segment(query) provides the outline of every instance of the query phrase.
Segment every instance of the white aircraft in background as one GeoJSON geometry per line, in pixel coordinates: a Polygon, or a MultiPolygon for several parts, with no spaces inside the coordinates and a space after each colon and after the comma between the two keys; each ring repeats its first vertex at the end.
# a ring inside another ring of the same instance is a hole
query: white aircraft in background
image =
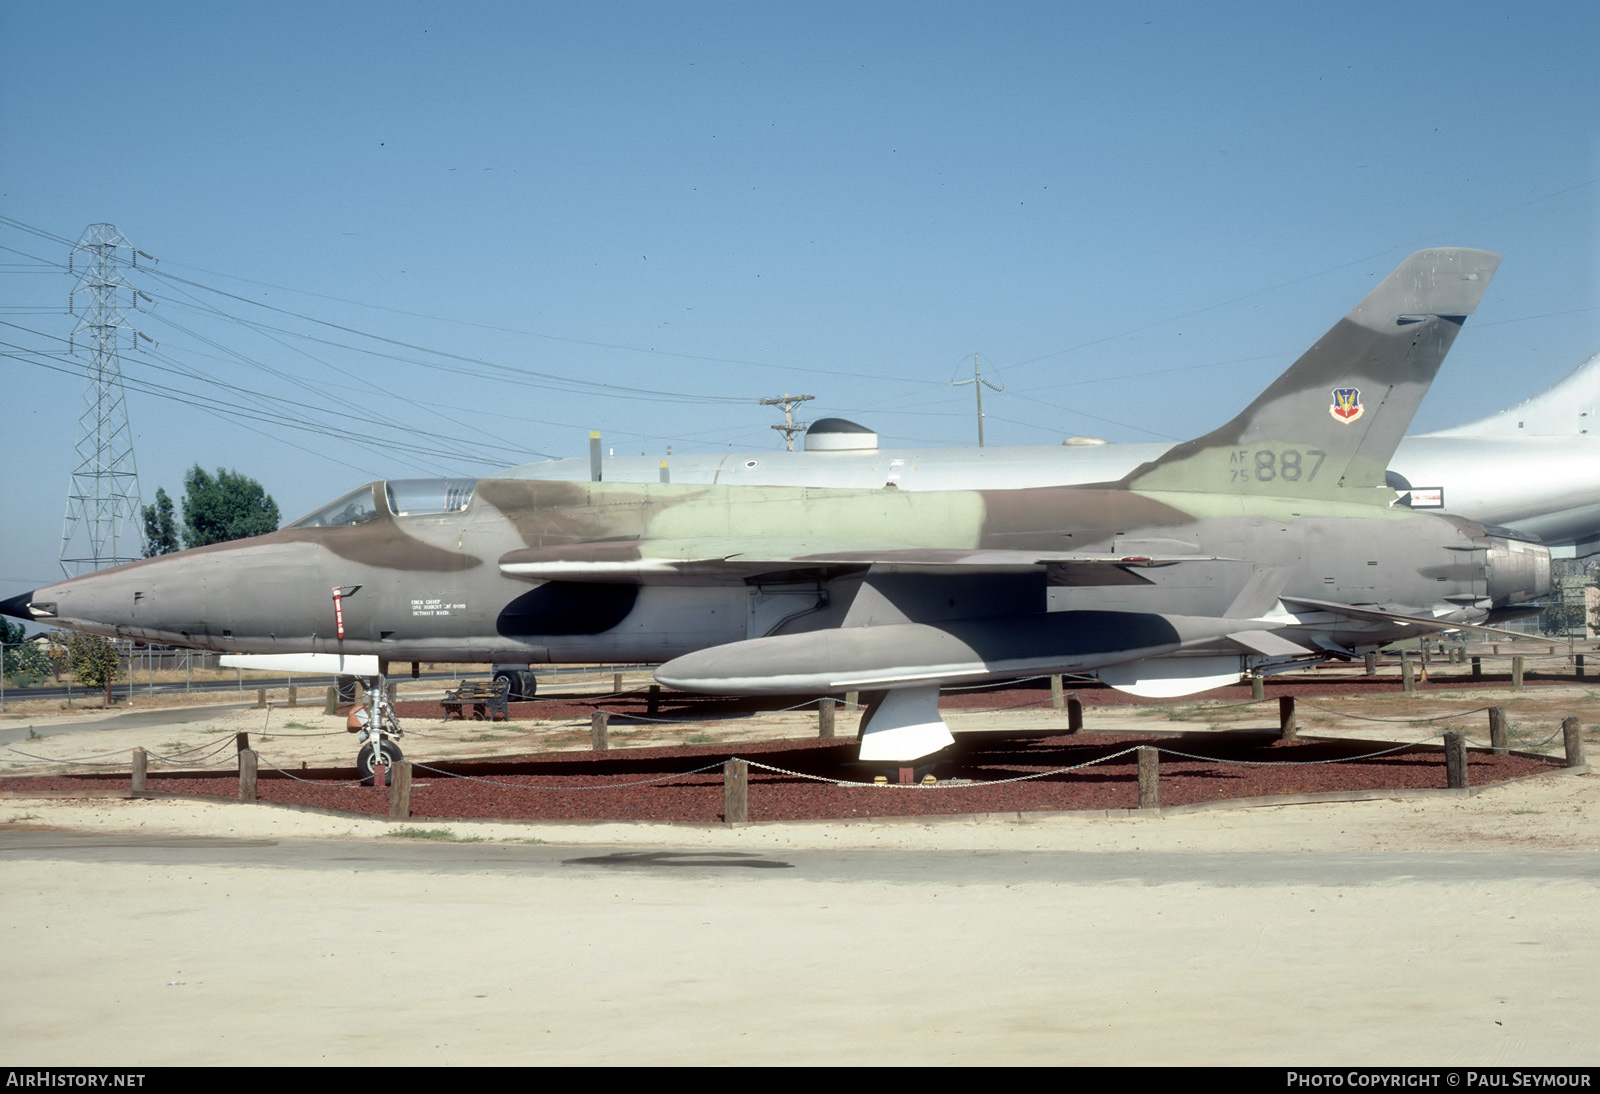
{"type": "MultiPolygon", "coordinates": [[[[1461,426],[1404,438],[1390,465],[1389,482],[1399,495],[1397,504],[1442,511],[1540,537],[1556,557],[1590,557],[1600,551],[1600,355],[1596,354],[1548,390],[1504,411],[1461,426]]],[[[645,456],[600,458],[599,434],[591,434],[591,459],[559,459],[522,464],[503,472],[502,476],[545,480],[698,483],[866,488],[890,486],[916,491],[1069,485],[1116,480],[1172,447],[1164,443],[1113,444],[1078,437],[1059,446],[1002,446],[982,448],[880,449],[876,432],[839,417],[816,420],[805,433],[804,450],[675,455],[668,460],[645,456]]]]}

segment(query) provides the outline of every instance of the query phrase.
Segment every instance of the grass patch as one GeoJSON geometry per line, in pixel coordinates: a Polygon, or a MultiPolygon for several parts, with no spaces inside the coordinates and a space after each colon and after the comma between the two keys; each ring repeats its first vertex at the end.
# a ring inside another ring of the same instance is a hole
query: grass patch
{"type": "Polygon", "coordinates": [[[707,744],[716,742],[714,736],[708,733],[696,733],[688,736],[684,739],[686,744],[707,744]]]}
{"type": "Polygon", "coordinates": [[[392,830],[385,834],[394,838],[432,840],[467,843],[486,842],[486,837],[474,835],[464,836],[458,835],[448,828],[401,827],[392,830]]]}
{"type": "Polygon", "coordinates": [[[409,839],[450,840],[454,839],[454,834],[451,830],[444,828],[422,828],[409,826],[390,830],[386,835],[395,838],[409,839]]]}

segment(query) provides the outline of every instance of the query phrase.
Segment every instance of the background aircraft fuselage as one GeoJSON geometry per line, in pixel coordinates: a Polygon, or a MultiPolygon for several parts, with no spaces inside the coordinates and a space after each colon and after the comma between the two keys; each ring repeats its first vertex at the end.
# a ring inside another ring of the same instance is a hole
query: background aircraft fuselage
{"type": "MultiPolygon", "coordinates": [[[[1391,482],[1404,496],[1418,490],[1419,501],[1484,524],[1503,526],[1537,536],[1560,554],[1592,555],[1600,551],[1600,353],[1549,389],[1504,411],[1458,427],[1403,438],[1390,464],[1391,482]]],[[[831,440],[869,444],[865,450],[777,451],[674,455],[667,462],[671,482],[735,485],[774,485],[872,489],[891,484],[906,490],[986,490],[1110,482],[1168,451],[1172,445],[1156,443],[917,449],[879,449],[874,434],[859,428],[830,436],[831,440]]],[[[565,481],[589,480],[595,469],[587,459],[561,459],[522,464],[502,473],[509,476],[565,481]]],[[[655,482],[661,477],[659,458],[620,456],[600,461],[599,470],[606,482],[655,482]]]]}

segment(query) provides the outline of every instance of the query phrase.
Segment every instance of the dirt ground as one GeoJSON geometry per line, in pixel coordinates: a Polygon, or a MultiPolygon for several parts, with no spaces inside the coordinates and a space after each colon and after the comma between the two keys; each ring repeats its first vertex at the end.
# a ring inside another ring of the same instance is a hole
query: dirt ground
{"type": "MultiPolygon", "coordinates": [[[[200,1064],[1239,1064],[1269,1066],[1592,1067],[1600,1063],[1592,1016],[1600,1010],[1600,937],[1590,924],[1600,889],[1600,776],[1553,774],[1486,789],[1267,807],[748,825],[460,821],[428,826],[219,801],[0,797],[0,1026],[10,1062],[113,1067],[200,1064]]],[[[148,707],[135,700],[130,711],[9,711],[0,722],[0,775],[122,766],[135,746],[170,764],[232,766],[236,732],[279,765],[350,763],[352,741],[321,707],[148,707]]],[[[1512,689],[1430,685],[1422,696],[1360,689],[1299,700],[1305,733],[1412,741],[1455,727],[1486,739],[1486,705],[1504,706],[1520,747],[1546,745],[1563,717],[1580,717],[1593,754],[1600,690],[1577,683],[1512,689]]],[[[447,759],[588,746],[587,715],[488,724],[408,720],[407,755],[447,759]]],[[[1248,705],[1249,690],[1217,701],[1148,705],[1086,703],[1086,728],[1131,732],[1275,725],[1276,703],[1248,705]]],[[[816,732],[813,710],[612,728],[612,746],[743,741],[816,732]]],[[[1061,726],[1048,695],[987,694],[947,713],[956,731],[1061,726]]],[[[853,732],[855,715],[840,712],[838,734],[853,732]]]]}

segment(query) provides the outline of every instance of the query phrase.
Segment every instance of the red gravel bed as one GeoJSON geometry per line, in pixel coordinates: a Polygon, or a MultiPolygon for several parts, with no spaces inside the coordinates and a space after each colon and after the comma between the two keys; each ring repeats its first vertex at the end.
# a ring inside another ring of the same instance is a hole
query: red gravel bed
{"type": "MultiPolygon", "coordinates": [[[[751,821],[771,821],[1136,808],[1138,766],[1132,753],[1078,770],[1062,771],[1142,744],[1162,748],[1160,802],[1166,806],[1273,795],[1445,787],[1443,752],[1412,746],[1403,751],[1373,756],[1383,746],[1361,741],[1283,743],[1271,732],[1210,733],[1160,737],[1095,733],[1014,739],[988,734],[965,737],[936,769],[940,787],[833,786],[833,780],[869,780],[884,769],[855,762],[855,741],[814,739],[623,750],[603,754],[572,752],[438,765],[439,771],[415,769],[412,814],[418,818],[716,822],[723,820],[722,761],[733,755],[751,761],[749,804],[751,821]],[[1206,760],[1180,759],[1173,751],[1205,756],[1206,760]],[[1021,782],[1000,782],[1026,775],[1041,776],[1021,782]],[[797,774],[767,771],[757,763],[797,774]]],[[[302,781],[263,771],[258,786],[263,801],[385,815],[388,791],[354,786],[351,771],[312,772],[302,781]]],[[[1554,770],[1559,761],[1469,751],[1469,781],[1476,786],[1554,770]]],[[[150,791],[235,799],[238,781],[232,776],[151,774],[150,791]]],[[[0,790],[64,792],[126,786],[127,775],[0,779],[0,790]]]]}

